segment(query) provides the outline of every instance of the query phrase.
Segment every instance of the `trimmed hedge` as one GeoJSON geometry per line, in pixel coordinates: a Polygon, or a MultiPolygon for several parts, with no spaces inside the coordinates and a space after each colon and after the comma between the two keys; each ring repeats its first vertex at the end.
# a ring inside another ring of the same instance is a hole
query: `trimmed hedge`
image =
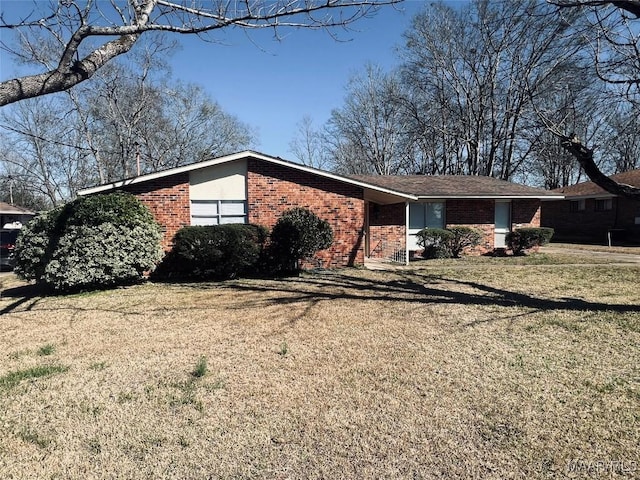
{"type": "Polygon", "coordinates": [[[211,226],[192,226],[184,227],[178,231],[174,238],[174,245],[172,249],[165,257],[156,271],[156,276],[163,278],[174,277],[200,279],[213,279],[217,280],[233,278],[248,273],[255,273],[262,268],[264,248],[268,233],[267,229],[261,226],[248,224],[228,224],[211,226]]]}
{"type": "Polygon", "coordinates": [[[537,228],[532,227],[528,228],[521,228],[507,234],[506,238],[506,242],[508,246],[512,251],[514,255],[524,255],[526,250],[536,247],[545,245],[549,243],[554,233],[553,228],[543,227],[539,227],[537,228]]]}
{"type": "Polygon", "coordinates": [[[465,248],[472,248],[477,246],[481,243],[483,236],[482,232],[474,228],[463,226],[457,226],[446,229],[451,232],[453,236],[450,241],[448,246],[451,253],[454,258],[459,258],[465,248]]]}
{"type": "Polygon", "coordinates": [[[30,280],[56,291],[66,291],[102,288],[131,283],[141,280],[145,272],[153,269],[161,255],[160,244],[161,232],[150,211],[133,195],[120,193],[79,198],[63,206],[36,217],[23,228],[16,244],[16,274],[23,279],[30,280]]]}
{"type": "Polygon", "coordinates": [[[274,271],[298,271],[300,261],[312,257],[316,252],[329,248],[333,242],[333,232],[328,222],[319,218],[316,214],[305,208],[296,207],[283,213],[273,228],[270,238],[270,256],[274,271]]]}
{"type": "Polygon", "coordinates": [[[428,227],[421,230],[416,234],[418,245],[423,248],[423,257],[428,259],[449,258],[452,256],[450,245],[455,235],[450,230],[438,228],[430,228],[428,227]]]}
{"type": "Polygon", "coordinates": [[[427,227],[421,230],[416,234],[418,239],[416,243],[424,249],[422,256],[427,259],[446,258],[459,258],[465,248],[474,247],[480,244],[483,237],[483,233],[476,229],[464,226],[454,226],[446,229],[434,228],[427,227]]]}

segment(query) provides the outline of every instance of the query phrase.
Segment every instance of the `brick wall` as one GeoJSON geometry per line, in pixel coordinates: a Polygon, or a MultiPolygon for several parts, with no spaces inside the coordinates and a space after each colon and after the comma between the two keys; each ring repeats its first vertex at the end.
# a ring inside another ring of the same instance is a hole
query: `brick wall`
{"type": "Polygon", "coordinates": [[[137,184],[125,186],[121,190],[134,194],[144,204],[148,207],[162,228],[163,235],[162,246],[165,251],[171,249],[173,238],[177,231],[184,226],[190,225],[189,173],[182,173],[137,184]]]}
{"type": "Polygon", "coordinates": [[[468,200],[460,199],[458,200],[446,200],[446,227],[459,226],[465,226],[475,228],[483,232],[484,237],[481,243],[474,251],[468,253],[484,253],[494,249],[494,244],[495,200],[473,199],[468,200]]]}
{"type": "Polygon", "coordinates": [[[309,266],[338,267],[355,265],[364,263],[363,231],[364,227],[364,207],[363,192],[361,188],[301,171],[260,161],[255,159],[249,159],[247,169],[248,219],[250,223],[261,224],[271,229],[283,211],[295,207],[302,207],[310,210],[330,224],[334,234],[334,241],[331,248],[318,253],[309,266]]]}
{"type": "Polygon", "coordinates": [[[406,231],[405,222],[406,208],[405,203],[400,203],[388,205],[380,205],[373,203],[369,203],[369,241],[370,257],[375,258],[388,258],[393,257],[397,250],[405,250],[406,231]]]}
{"type": "Polygon", "coordinates": [[[512,210],[511,214],[512,218],[512,229],[528,227],[541,227],[541,201],[536,199],[530,200],[514,200],[512,203],[512,210]]]}
{"type": "MultiPolygon", "coordinates": [[[[494,249],[495,233],[495,200],[471,199],[467,200],[462,199],[458,200],[446,200],[446,226],[465,226],[475,228],[485,233],[482,243],[471,253],[485,253],[494,249]]],[[[528,199],[526,200],[512,200],[511,205],[511,215],[512,229],[524,227],[540,227],[540,201],[536,199],[528,199]]]]}
{"type": "Polygon", "coordinates": [[[571,211],[571,200],[543,202],[541,221],[542,226],[554,228],[555,232],[554,239],[562,241],[579,241],[603,243],[607,241],[607,232],[611,229],[624,229],[629,241],[640,237],[640,227],[634,224],[635,217],[640,215],[640,202],[629,199],[613,198],[611,210],[595,211],[595,199],[585,199],[585,209],[580,211],[571,211]]]}

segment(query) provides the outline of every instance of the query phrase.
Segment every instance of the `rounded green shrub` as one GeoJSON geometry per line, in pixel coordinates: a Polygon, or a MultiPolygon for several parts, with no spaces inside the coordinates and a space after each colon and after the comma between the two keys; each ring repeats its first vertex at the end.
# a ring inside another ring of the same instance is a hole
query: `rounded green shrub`
{"type": "Polygon", "coordinates": [[[40,213],[22,227],[16,241],[14,273],[20,278],[27,280],[39,280],[43,275],[47,263],[45,259],[47,257],[52,233],[61,210],[61,206],[46,212],[40,213]]]}
{"type": "Polygon", "coordinates": [[[172,249],[164,258],[156,273],[159,278],[168,278],[227,279],[251,273],[255,273],[261,260],[268,233],[266,228],[258,225],[244,224],[228,224],[212,226],[191,226],[180,229],[174,237],[174,245],[172,249]]]}
{"type": "Polygon", "coordinates": [[[130,194],[118,193],[80,198],[37,217],[23,228],[16,246],[16,273],[23,279],[31,280],[57,291],[66,291],[108,287],[139,281],[145,272],[153,269],[161,256],[160,244],[161,234],[160,229],[147,207],[130,194]]]}
{"type": "Polygon", "coordinates": [[[316,252],[329,248],[333,242],[333,232],[328,222],[320,218],[308,209],[298,207],[285,211],[280,217],[272,230],[270,238],[270,249],[275,271],[293,271],[298,270],[300,260],[311,258],[316,252]]]}
{"type": "Polygon", "coordinates": [[[427,259],[450,258],[452,255],[450,244],[454,237],[454,234],[450,231],[446,229],[428,227],[419,231],[416,235],[418,245],[423,248],[422,256],[427,259]]]}
{"type": "Polygon", "coordinates": [[[532,248],[545,245],[549,243],[554,233],[553,228],[543,227],[531,227],[529,228],[521,228],[507,234],[506,239],[507,246],[511,249],[514,255],[524,255],[526,251],[532,248]]]}
{"type": "Polygon", "coordinates": [[[484,234],[479,230],[471,227],[463,226],[453,226],[446,229],[453,234],[452,235],[448,242],[448,247],[453,258],[459,258],[463,252],[465,248],[472,248],[478,246],[481,242],[484,234]]]}

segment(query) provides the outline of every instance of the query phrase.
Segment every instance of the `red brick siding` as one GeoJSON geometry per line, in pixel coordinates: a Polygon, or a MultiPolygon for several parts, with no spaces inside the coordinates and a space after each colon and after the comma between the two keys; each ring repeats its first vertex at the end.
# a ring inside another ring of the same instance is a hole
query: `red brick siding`
{"type": "Polygon", "coordinates": [[[321,265],[325,267],[342,267],[364,263],[363,231],[364,227],[364,204],[362,188],[350,185],[327,178],[249,158],[247,176],[248,216],[249,222],[272,228],[281,214],[286,210],[295,207],[307,208],[323,219],[329,222],[333,230],[334,242],[330,248],[317,254],[311,265],[321,265]]]}
{"type": "Polygon", "coordinates": [[[190,224],[189,173],[182,173],[141,183],[125,186],[121,190],[134,194],[144,204],[148,207],[162,228],[163,235],[162,242],[163,249],[167,251],[171,248],[173,239],[176,233],[181,228],[190,224]]]}
{"type": "Polygon", "coordinates": [[[514,200],[512,203],[512,210],[511,214],[512,218],[512,229],[530,227],[540,227],[541,211],[541,201],[536,199],[530,200],[514,200]]]}
{"type": "Polygon", "coordinates": [[[494,249],[495,200],[471,199],[467,200],[461,199],[459,200],[446,200],[445,227],[460,226],[465,226],[475,228],[483,232],[484,237],[479,247],[470,253],[483,253],[494,249]]]}
{"type": "Polygon", "coordinates": [[[406,207],[405,203],[400,203],[388,205],[380,205],[373,203],[369,203],[369,239],[370,257],[375,258],[388,258],[393,256],[397,249],[405,250],[406,230],[405,224],[406,212],[406,207]]]}
{"type": "MultiPolygon", "coordinates": [[[[484,238],[480,246],[472,253],[483,253],[493,250],[495,243],[495,200],[471,199],[467,200],[446,200],[446,226],[466,226],[478,229],[484,233],[484,238]]],[[[540,227],[540,201],[536,199],[528,199],[526,200],[512,200],[511,205],[511,215],[512,229],[524,227],[540,227]]]]}
{"type": "Polygon", "coordinates": [[[635,236],[640,238],[640,226],[634,225],[635,217],[640,215],[640,202],[629,199],[619,198],[613,198],[611,210],[601,211],[595,211],[595,199],[591,198],[585,200],[585,209],[580,211],[571,211],[571,200],[544,202],[542,208],[541,225],[554,228],[555,232],[554,236],[555,240],[596,242],[602,243],[607,241],[607,232],[611,229],[625,229],[629,240],[633,240],[635,236]]]}

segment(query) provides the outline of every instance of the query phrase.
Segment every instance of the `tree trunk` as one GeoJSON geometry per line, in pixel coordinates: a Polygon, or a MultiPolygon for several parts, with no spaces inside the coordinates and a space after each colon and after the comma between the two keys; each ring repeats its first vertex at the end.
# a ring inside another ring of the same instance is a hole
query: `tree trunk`
{"type": "Polygon", "coordinates": [[[577,137],[561,136],[562,146],[574,156],[590,179],[608,192],[617,195],[630,198],[640,199],[640,188],[616,182],[602,173],[594,162],[593,155],[593,150],[583,145],[577,137]]]}

